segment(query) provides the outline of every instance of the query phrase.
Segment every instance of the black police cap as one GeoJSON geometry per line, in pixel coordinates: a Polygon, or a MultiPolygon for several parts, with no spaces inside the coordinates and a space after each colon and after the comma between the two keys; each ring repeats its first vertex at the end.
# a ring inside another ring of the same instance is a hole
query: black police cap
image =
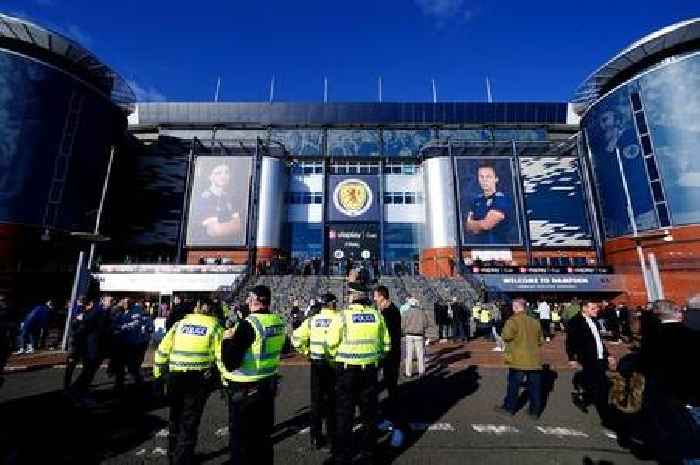
{"type": "Polygon", "coordinates": [[[331,293],[326,293],[322,295],[321,295],[319,299],[322,304],[327,305],[338,302],[337,301],[337,299],[335,295],[331,293]]]}

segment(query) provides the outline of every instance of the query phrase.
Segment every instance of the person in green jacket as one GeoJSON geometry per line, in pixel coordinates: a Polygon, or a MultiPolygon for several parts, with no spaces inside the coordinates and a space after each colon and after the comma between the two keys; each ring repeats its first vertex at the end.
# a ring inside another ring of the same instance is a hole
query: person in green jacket
{"type": "Polygon", "coordinates": [[[512,415],[516,414],[518,394],[523,378],[527,378],[527,389],[529,405],[529,416],[534,419],[539,418],[542,408],[541,375],[542,363],[540,353],[540,348],[543,343],[543,335],[541,326],[537,320],[527,315],[524,299],[514,299],[513,304],[513,315],[508,320],[503,328],[502,337],[506,344],[505,353],[505,362],[509,367],[507,393],[502,405],[496,407],[496,411],[512,415]]]}
{"type": "Polygon", "coordinates": [[[565,328],[569,320],[581,312],[581,306],[577,298],[575,296],[570,303],[564,307],[561,317],[564,323],[565,328]]]}

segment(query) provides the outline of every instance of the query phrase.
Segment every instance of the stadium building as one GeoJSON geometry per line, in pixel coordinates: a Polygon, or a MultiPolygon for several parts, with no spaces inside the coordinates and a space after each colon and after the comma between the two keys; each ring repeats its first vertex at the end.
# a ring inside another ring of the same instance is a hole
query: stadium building
{"type": "MultiPolygon", "coordinates": [[[[118,77],[103,67],[85,66],[86,59],[70,59],[17,33],[30,23],[3,17],[2,60],[20,60],[75,80],[61,97],[66,101],[62,111],[28,120],[16,107],[16,126],[3,123],[4,141],[22,148],[3,156],[21,174],[0,179],[0,217],[5,247],[15,258],[6,262],[18,270],[26,252],[17,229],[35,231],[34,243],[59,244],[63,237],[111,238],[98,246],[95,261],[103,263],[99,277],[105,290],[148,291],[137,287],[151,281],[152,291],[213,290],[261,264],[311,261],[328,274],[342,274],[349,264],[362,262],[385,273],[403,273],[437,277],[465,274],[483,281],[490,290],[501,292],[597,293],[638,304],[664,296],[681,301],[695,290],[689,279],[698,267],[700,228],[700,168],[694,173],[700,136],[700,20],[690,20],[653,33],[618,54],[583,82],[572,103],[479,103],[457,102],[419,103],[138,103],[114,97],[118,77]],[[66,128],[75,112],[72,104],[80,83],[100,97],[106,111],[90,121],[101,129],[89,134],[100,142],[100,150],[72,145],[75,196],[62,196],[58,213],[52,215],[55,198],[49,195],[57,173],[47,167],[63,166],[66,128]],[[40,132],[52,127],[57,143],[48,151],[24,140],[23,124],[40,132]],[[25,165],[46,168],[43,196],[36,193],[25,165]],[[112,87],[92,85],[79,71],[102,69],[112,87]],[[4,194],[11,181],[23,188],[10,197],[4,194]],[[104,203],[101,194],[108,169],[111,173],[104,203]],[[103,205],[103,221],[88,215],[103,205]],[[24,50],[43,53],[42,62],[24,50]],[[31,219],[25,206],[35,201],[31,219]],[[117,147],[111,164],[109,147],[117,147]]],[[[27,84],[34,75],[17,75],[14,64],[0,66],[0,79],[7,80],[19,101],[56,99],[27,84]]]]}

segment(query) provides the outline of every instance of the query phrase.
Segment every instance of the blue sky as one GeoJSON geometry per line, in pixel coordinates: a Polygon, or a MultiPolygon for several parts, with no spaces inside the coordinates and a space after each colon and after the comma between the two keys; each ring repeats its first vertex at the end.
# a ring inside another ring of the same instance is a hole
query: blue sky
{"type": "Polygon", "coordinates": [[[377,76],[384,78],[384,101],[428,101],[432,98],[430,80],[435,77],[440,101],[480,101],[486,98],[484,79],[490,77],[495,101],[561,101],[569,99],[576,87],[591,72],[625,46],[644,35],[666,25],[700,15],[699,0],[635,0],[541,1],[537,2],[470,0],[313,0],[250,2],[239,0],[216,1],[148,0],[0,0],[0,12],[23,16],[77,39],[131,82],[140,100],[212,101],[218,75],[222,77],[221,101],[267,101],[271,76],[276,75],[276,101],[322,101],[324,75],[329,79],[329,101],[377,101],[377,76]]]}

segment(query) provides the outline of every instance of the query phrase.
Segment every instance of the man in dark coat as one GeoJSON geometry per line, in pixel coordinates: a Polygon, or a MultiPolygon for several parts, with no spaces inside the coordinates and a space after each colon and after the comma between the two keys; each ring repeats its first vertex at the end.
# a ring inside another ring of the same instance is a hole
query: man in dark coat
{"type": "Polygon", "coordinates": [[[608,403],[609,382],[606,373],[608,367],[614,367],[616,363],[615,358],[610,356],[603,342],[599,329],[595,320],[600,310],[599,304],[589,301],[584,303],[581,313],[570,319],[567,331],[566,350],[571,368],[582,368],[582,381],[586,396],[586,401],[594,404],[603,424],[607,426],[613,426],[612,412],[608,403]]]}
{"type": "Polygon", "coordinates": [[[642,340],[640,355],[641,370],[645,377],[646,383],[643,407],[643,420],[640,424],[646,431],[643,437],[655,452],[656,458],[663,463],[680,462],[684,459],[700,457],[700,424],[693,420],[692,412],[700,413],[700,372],[687,364],[692,351],[700,345],[700,333],[691,329],[683,323],[683,314],[678,306],[667,300],[661,300],[653,303],[653,312],[659,323],[652,326],[642,340]]]}
{"type": "Polygon", "coordinates": [[[111,304],[111,298],[105,297],[101,304],[95,304],[92,300],[86,301],[81,314],[77,316],[73,324],[71,334],[73,349],[67,361],[64,384],[66,388],[79,399],[84,398],[105,356],[109,334],[110,321],[108,310],[111,304]],[[79,360],[84,365],[77,380],[71,385],[73,371],[79,360]]]}

